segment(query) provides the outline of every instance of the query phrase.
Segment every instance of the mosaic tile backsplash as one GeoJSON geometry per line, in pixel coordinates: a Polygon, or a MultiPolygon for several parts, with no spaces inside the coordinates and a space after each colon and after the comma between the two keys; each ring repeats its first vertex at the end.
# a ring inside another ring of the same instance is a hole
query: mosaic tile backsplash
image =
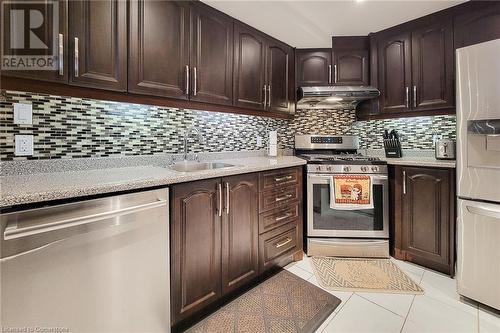
{"type": "Polygon", "coordinates": [[[183,151],[183,139],[185,131],[191,126],[198,128],[203,136],[203,143],[192,137],[189,141],[190,152],[211,152],[261,150],[266,144],[266,132],[272,129],[278,131],[280,148],[293,148],[293,139],[295,134],[354,134],[360,136],[361,148],[372,149],[382,148],[381,134],[385,128],[390,129],[394,128],[403,134],[403,147],[408,149],[433,149],[432,134],[439,134],[445,137],[455,138],[455,116],[441,116],[372,121],[356,121],[354,110],[298,110],[292,120],[279,120],[260,117],[122,103],[115,102],[8,91],[5,101],[0,101],[0,160],[68,158],[144,155],[159,153],[179,153],[183,151]],[[34,155],[29,157],[14,156],[14,138],[16,134],[34,134],[34,155]],[[33,105],[33,125],[13,125],[13,103],[27,103],[33,105]],[[263,146],[257,146],[257,135],[263,138],[263,146]]]}

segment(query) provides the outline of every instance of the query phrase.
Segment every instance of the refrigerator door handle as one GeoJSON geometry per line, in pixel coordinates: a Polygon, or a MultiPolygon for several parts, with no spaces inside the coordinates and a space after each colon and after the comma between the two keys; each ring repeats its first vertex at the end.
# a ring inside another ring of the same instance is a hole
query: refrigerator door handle
{"type": "Polygon", "coordinates": [[[466,207],[469,212],[473,214],[479,215],[496,218],[496,219],[500,219],[500,210],[497,210],[483,207],[479,205],[478,206],[468,205],[466,207]]]}

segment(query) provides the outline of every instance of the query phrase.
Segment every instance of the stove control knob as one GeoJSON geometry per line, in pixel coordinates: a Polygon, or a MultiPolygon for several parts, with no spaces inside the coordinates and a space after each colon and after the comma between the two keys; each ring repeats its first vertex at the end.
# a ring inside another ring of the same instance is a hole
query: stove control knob
{"type": "Polygon", "coordinates": [[[344,172],[350,172],[351,171],[351,167],[349,166],[344,166],[343,169],[344,172]]]}
{"type": "Polygon", "coordinates": [[[330,172],[332,171],[332,167],[330,166],[328,166],[326,167],[327,171],[331,171],[330,172]]]}
{"type": "Polygon", "coordinates": [[[317,166],[316,167],[316,171],[321,171],[321,166],[319,165],[317,166]]]}
{"type": "Polygon", "coordinates": [[[361,171],[366,172],[368,171],[368,167],[366,166],[361,166],[361,171]]]}
{"type": "Polygon", "coordinates": [[[374,172],[380,171],[379,170],[378,166],[372,166],[371,170],[374,172]]]}

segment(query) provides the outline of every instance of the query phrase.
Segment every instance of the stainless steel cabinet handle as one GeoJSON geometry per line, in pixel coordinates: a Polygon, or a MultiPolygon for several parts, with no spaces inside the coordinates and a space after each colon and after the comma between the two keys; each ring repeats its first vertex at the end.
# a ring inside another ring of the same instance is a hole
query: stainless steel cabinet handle
{"type": "Polygon", "coordinates": [[[338,79],[338,74],[337,65],[334,65],[334,82],[337,83],[338,79]]]}
{"type": "Polygon", "coordinates": [[[74,40],[74,76],[77,77],[79,76],[79,41],[77,37],[75,37],[74,40]]]}
{"type": "Polygon", "coordinates": [[[229,183],[227,182],[225,183],[226,193],[226,214],[229,215],[230,208],[230,190],[229,183]]]}
{"type": "Polygon", "coordinates": [[[293,240],[290,238],[286,238],[286,240],[280,243],[281,242],[276,243],[275,247],[278,248],[282,247],[290,243],[293,240]]]}
{"type": "Polygon", "coordinates": [[[413,107],[416,108],[417,106],[417,88],[415,84],[413,87],[413,107]]]}
{"type": "Polygon", "coordinates": [[[406,194],[406,173],[407,172],[403,171],[403,194],[406,194]]]}
{"type": "Polygon", "coordinates": [[[294,215],[290,213],[286,213],[286,214],[279,217],[276,217],[275,220],[277,222],[281,221],[293,216],[294,215]]]}
{"type": "Polygon", "coordinates": [[[494,210],[488,208],[476,206],[471,206],[467,205],[466,207],[469,212],[473,214],[481,215],[491,217],[498,219],[500,219],[500,211],[494,210]]]}
{"type": "Polygon", "coordinates": [[[269,83],[268,88],[268,95],[269,93],[268,100],[268,107],[271,107],[271,86],[269,83]]]}
{"type": "Polygon", "coordinates": [[[87,215],[82,217],[70,218],[44,224],[18,228],[17,222],[10,224],[5,228],[4,235],[5,240],[15,239],[38,234],[50,231],[53,231],[100,221],[118,216],[132,213],[143,210],[164,206],[169,201],[158,199],[157,201],[121,209],[105,212],[87,215]]]}
{"type": "Polygon", "coordinates": [[[189,65],[185,65],[185,76],[186,74],[185,81],[185,95],[189,95],[189,65]]]}
{"type": "Polygon", "coordinates": [[[222,216],[222,187],[221,183],[218,183],[218,195],[219,199],[218,208],[218,215],[219,217],[222,216]]]}
{"type": "Polygon", "coordinates": [[[330,65],[328,65],[329,70],[328,77],[328,83],[330,83],[331,85],[332,81],[332,66],[330,65]]]}
{"type": "Polygon", "coordinates": [[[58,37],[58,59],[59,75],[62,76],[64,75],[64,36],[63,34],[59,34],[58,37]]]}
{"type": "Polygon", "coordinates": [[[409,87],[406,87],[406,100],[405,104],[406,108],[409,108],[409,87]]]}
{"type": "Polygon", "coordinates": [[[280,182],[292,179],[293,177],[289,175],[287,176],[275,178],[275,182],[280,182]]]}
{"type": "Polygon", "coordinates": [[[285,194],[287,195],[280,197],[278,197],[274,200],[277,202],[282,201],[288,199],[292,197],[292,194],[285,194]]]}
{"type": "Polygon", "coordinates": [[[263,89],[264,93],[264,100],[263,104],[265,108],[267,105],[267,85],[264,85],[263,89]]]}
{"type": "Polygon", "coordinates": [[[197,67],[193,67],[193,96],[196,96],[197,94],[197,67]]]}

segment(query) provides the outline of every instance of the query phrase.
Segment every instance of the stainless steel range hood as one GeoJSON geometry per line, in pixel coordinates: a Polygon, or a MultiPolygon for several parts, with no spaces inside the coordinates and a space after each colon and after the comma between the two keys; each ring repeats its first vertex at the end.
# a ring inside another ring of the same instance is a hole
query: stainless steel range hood
{"type": "Polygon", "coordinates": [[[317,86],[315,87],[300,87],[297,105],[297,109],[354,109],[360,101],[366,100],[378,97],[380,94],[379,90],[370,86],[317,86]]]}

